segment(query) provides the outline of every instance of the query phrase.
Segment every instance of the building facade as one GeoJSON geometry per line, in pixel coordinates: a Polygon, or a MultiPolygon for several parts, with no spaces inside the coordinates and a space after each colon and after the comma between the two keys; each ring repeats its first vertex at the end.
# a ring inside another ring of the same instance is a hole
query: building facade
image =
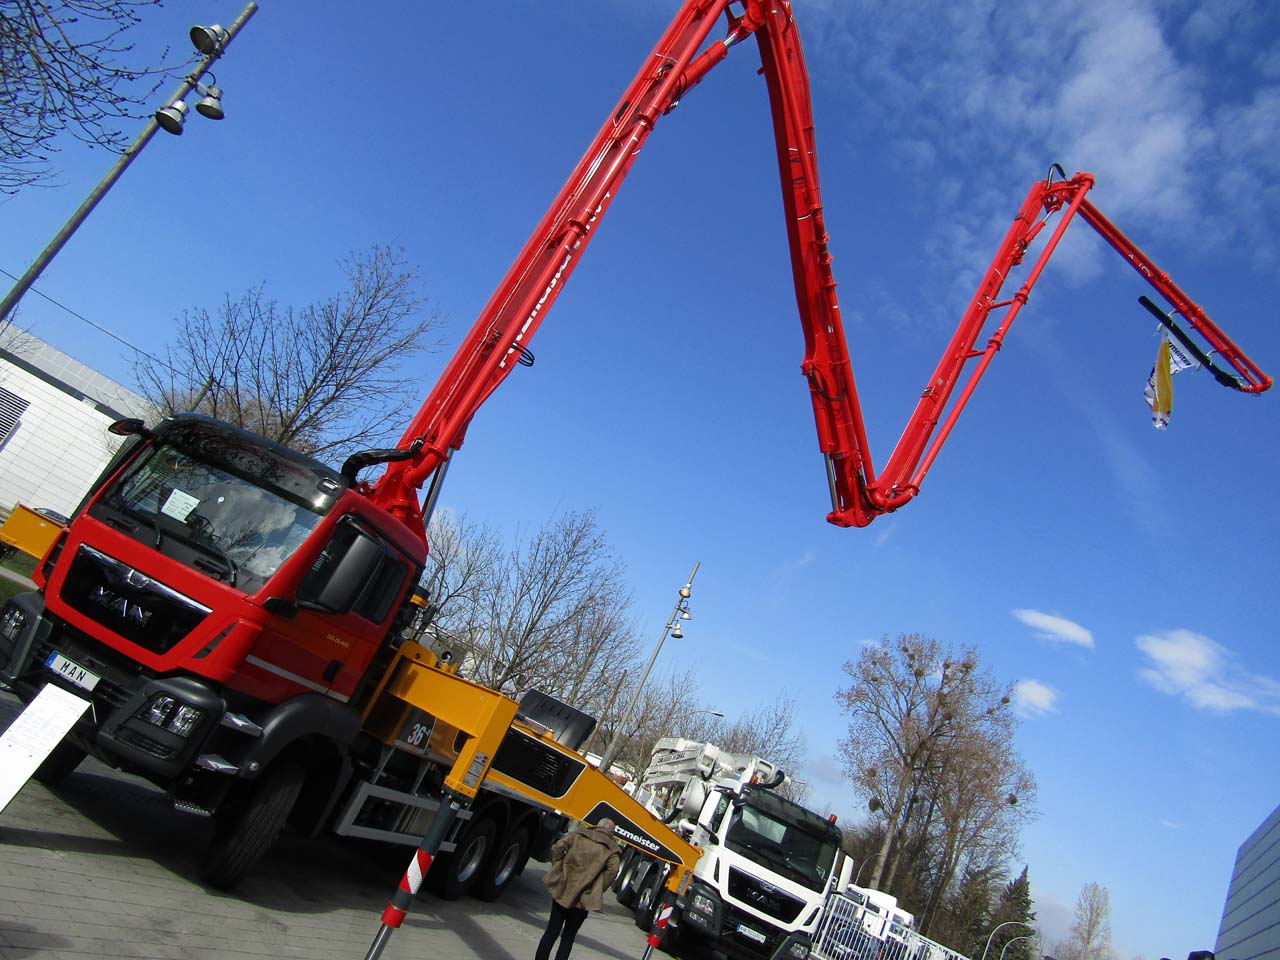
{"type": "Polygon", "coordinates": [[[107,427],[117,419],[145,415],[146,403],[140,396],[10,323],[0,335],[0,509],[8,510],[20,503],[32,508],[47,508],[69,516],[108,461],[121,440],[107,433],[107,427]]]}
{"type": "Polygon", "coordinates": [[[1215,949],[1216,960],[1280,960],[1280,807],[1277,807],[1239,848],[1228,891],[1215,949]]]}

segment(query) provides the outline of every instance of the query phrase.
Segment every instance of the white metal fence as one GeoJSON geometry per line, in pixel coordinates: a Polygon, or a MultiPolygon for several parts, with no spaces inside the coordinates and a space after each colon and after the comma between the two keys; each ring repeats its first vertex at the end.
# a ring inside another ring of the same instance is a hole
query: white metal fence
{"type": "Polygon", "coordinates": [[[968,960],[960,954],[905,927],[893,922],[891,918],[846,896],[836,895],[829,898],[811,955],[819,960],[968,960]]]}

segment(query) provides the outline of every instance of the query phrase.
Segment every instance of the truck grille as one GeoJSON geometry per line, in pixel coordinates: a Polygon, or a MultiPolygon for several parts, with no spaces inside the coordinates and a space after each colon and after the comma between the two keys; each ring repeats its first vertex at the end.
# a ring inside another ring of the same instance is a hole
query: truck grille
{"type": "Polygon", "coordinates": [[[795,921],[803,908],[804,902],[771,885],[731,866],[729,870],[728,893],[733,899],[745,904],[783,923],[789,924],[795,921]]]}
{"type": "Polygon", "coordinates": [[[85,544],[80,544],[61,589],[61,598],[82,614],[139,646],[157,653],[163,653],[179,642],[204,620],[210,609],[173,589],[140,573],[123,562],[85,544]]]}

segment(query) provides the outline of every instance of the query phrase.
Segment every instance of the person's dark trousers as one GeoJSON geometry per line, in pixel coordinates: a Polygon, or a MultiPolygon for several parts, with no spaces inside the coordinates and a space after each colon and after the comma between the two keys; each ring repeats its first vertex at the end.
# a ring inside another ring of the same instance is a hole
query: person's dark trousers
{"type": "Polygon", "coordinates": [[[560,941],[556,954],[556,960],[568,960],[576,935],[588,915],[588,911],[580,908],[565,908],[552,899],[551,911],[547,926],[537,948],[534,960],[549,960],[552,945],[559,935],[560,941]]]}

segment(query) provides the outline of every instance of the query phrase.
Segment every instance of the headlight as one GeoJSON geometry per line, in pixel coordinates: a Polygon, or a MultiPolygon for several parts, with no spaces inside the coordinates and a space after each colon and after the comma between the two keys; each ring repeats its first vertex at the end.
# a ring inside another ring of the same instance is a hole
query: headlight
{"type": "Polygon", "coordinates": [[[804,941],[793,941],[788,948],[787,955],[798,960],[806,960],[810,951],[810,945],[804,941]]]}
{"type": "Polygon", "coordinates": [[[16,606],[11,605],[5,609],[0,619],[0,635],[11,641],[16,641],[20,635],[26,623],[27,618],[23,611],[16,606]]]}
{"type": "Polygon", "coordinates": [[[144,721],[183,738],[189,737],[203,713],[199,708],[183,703],[168,695],[161,694],[152,698],[151,702],[137,715],[144,721]]]}
{"type": "Polygon", "coordinates": [[[690,905],[694,911],[704,914],[708,916],[713,916],[715,911],[715,904],[710,898],[702,894],[695,893],[691,899],[690,905]]]}

